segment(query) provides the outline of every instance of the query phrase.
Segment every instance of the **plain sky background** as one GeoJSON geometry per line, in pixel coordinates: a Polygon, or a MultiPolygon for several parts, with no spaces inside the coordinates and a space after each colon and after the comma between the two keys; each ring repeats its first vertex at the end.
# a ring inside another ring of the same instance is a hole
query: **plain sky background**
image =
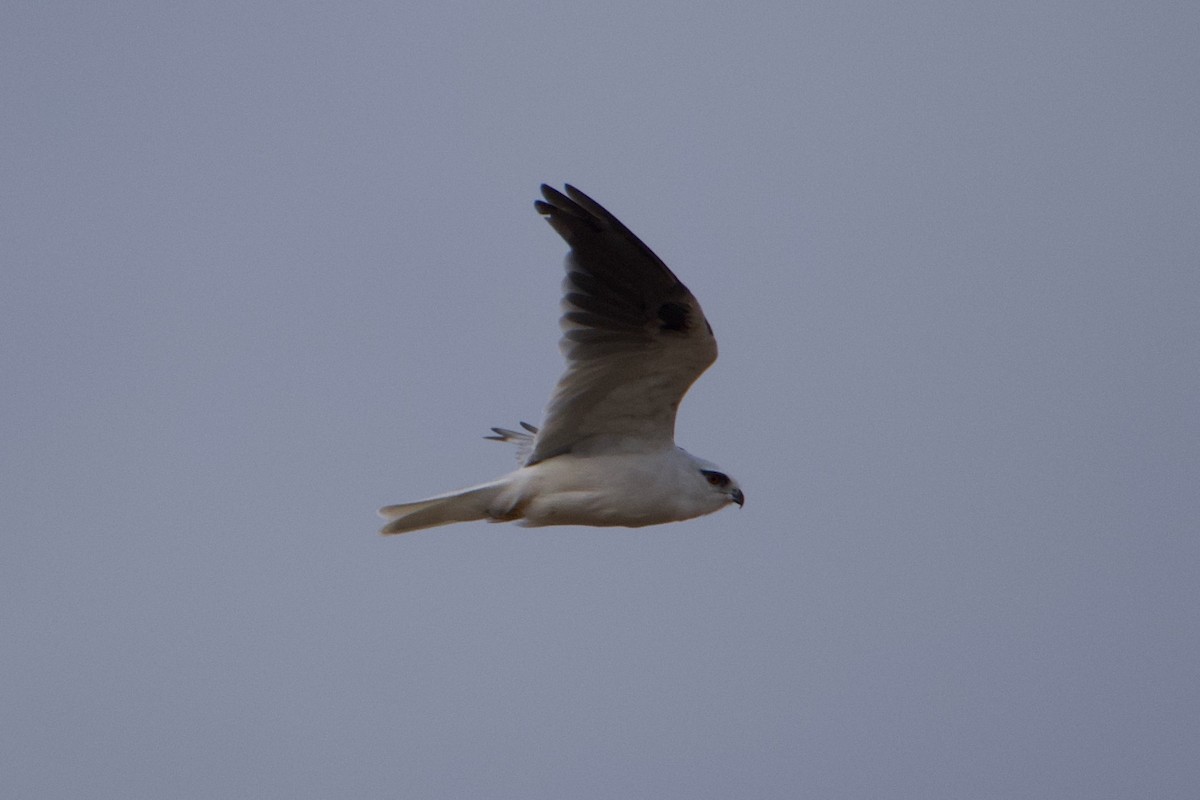
{"type": "Polygon", "coordinates": [[[1200,777],[1200,3],[1189,2],[366,3],[7,2],[0,14],[0,512],[0,772],[5,798],[1192,798],[1200,777]],[[560,370],[556,320],[564,244],[532,208],[539,182],[578,184],[643,238],[700,298],[723,352],[683,404],[677,439],[740,479],[748,504],[697,521],[639,530],[464,525],[381,539],[376,507],[487,480],[514,467],[512,449],[482,440],[490,426],[537,420],[560,370]]]}

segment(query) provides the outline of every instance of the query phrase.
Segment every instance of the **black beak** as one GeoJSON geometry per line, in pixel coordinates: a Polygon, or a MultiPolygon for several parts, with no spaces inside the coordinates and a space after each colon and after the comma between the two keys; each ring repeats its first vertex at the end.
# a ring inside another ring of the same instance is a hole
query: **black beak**
{"type": "Polygon", "coordinates": [[[744,506],[744,497],[743,493],[740,489],[736,489],[732,492],[731,497],[732,501],[740,507],[744,506]]]}

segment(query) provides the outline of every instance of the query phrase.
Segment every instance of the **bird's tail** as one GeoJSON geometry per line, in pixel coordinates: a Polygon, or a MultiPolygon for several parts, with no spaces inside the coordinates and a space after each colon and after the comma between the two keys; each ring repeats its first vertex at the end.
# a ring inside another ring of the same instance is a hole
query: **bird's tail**
{"type": "Polygon", "coordinates": [[[379,531],[385,535],[396,534],[453,523],[485,519],[496,521],[510,517],[488,511],[506,486],[505,482],[497,481],[414,502],[387,506],[379,510],[379,515],[391,521],[379,531]]]}

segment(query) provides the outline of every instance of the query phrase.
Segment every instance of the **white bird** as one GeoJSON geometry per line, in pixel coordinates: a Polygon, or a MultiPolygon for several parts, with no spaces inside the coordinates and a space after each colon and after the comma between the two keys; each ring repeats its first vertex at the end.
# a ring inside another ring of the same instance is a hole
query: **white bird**
{"type": "Polygon", "coordinates": [[[567,184],[565,194],[542,184],[543,200],[534,201],[536,209],[570,245],[563,288],[560,346],[568,365],[548,405],[541,429],[523,422],[524,433],[495,427],[491,439],[518,444],[521,468],[491,482],[419,501],[387,506],[378,513],[389,521],[380,533],[394,534],[470,520],[514,521],[523,526],[572,525],[637,527],[689,519],[716,511],[733,502],[741,507],[745,498],[737,483],[711,463],[693,456],[673,443],[676,409],[689,387],[716,359],[718,345],[695,297],[645,244],[604,208],[582,192],[567,184]]]}

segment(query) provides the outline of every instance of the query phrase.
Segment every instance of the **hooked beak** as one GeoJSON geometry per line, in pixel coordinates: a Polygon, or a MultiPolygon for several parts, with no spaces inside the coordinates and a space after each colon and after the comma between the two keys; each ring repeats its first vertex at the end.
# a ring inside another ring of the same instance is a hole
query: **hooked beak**
{"type": "Polygon", "coordinates": [[[744,504],[744,496],[743,492],[739,489],[735,489],[731,494],[731,500],[735,503],[741,508],[744,504]]]}

